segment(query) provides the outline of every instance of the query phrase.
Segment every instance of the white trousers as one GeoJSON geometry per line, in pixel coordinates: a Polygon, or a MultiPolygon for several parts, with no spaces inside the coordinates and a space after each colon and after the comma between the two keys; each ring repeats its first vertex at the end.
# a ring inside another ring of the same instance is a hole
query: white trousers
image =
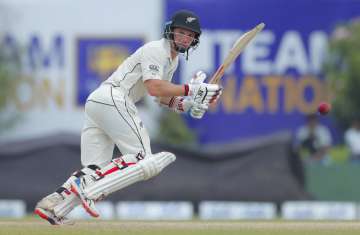
{"type": "Polygon", "coordinates": [[[95,90],[89,97],[85,106],[85,121],[81,136],[81,161],[84,166],[94,164],[102,167],[106,165],[111,161],[115,144],[119,149],[123,155],[128,154],[135,154],[141,151],[145,154],[151,154],[150,139],[147,131],[138,115],[137,108],[127,95],[128,91],[123,90],[118,87],[114,87],[109,84],[104,84],[95,90]]]}

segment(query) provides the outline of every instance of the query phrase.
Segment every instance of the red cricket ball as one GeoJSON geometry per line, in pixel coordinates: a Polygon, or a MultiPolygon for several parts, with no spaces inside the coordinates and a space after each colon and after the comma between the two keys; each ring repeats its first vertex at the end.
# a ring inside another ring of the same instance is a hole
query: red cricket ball
{"type": "Polygon", "coordinates": [[[321,102],[323,103],[320,103],[318,107],[318,111],[321,115],[325,115],[329,112],[331,108],[330,104],[329,104],[325,102],[321,102]]]}

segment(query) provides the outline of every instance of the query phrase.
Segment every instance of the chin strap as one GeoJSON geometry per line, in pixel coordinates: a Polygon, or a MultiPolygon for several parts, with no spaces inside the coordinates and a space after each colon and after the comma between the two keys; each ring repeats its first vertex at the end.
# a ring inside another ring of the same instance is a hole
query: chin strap
{"type": "Polygon", "coordinates": [[[174,42],[176,41],[173,41],[175,50],[179,53],[181,53],[186,54],[185,59],[188,60],[188,57],[189,53],[188,54],[189,48],[187,49],[183,48],[185,47],[180,47],[174,42]]]}

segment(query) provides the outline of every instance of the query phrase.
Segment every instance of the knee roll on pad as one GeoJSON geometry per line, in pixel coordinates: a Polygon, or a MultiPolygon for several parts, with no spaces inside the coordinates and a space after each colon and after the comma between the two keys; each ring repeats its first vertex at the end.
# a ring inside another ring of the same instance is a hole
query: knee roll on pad
{"type": "Polygon", "coordinates": [[[167,152],[161,152],[147,157],[143,160],[138,162],[138,163],[142,168],[144,175],[144,180],[150,179],[158,174],[168,165],[176,159],[175,155],[171,153],[167,152]]]}

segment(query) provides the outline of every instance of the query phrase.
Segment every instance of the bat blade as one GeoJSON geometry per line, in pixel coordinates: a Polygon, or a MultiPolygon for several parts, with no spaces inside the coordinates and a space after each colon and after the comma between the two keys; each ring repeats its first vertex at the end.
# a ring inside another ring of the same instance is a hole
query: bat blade
{"type": "Polygon", "coordinates": [[[249,31],[245,33],[238,39],[236,41],[226,57],[224,61],[217,70],[210,80],[209,83],[216,84],[218,84],[220,80],[224,74],[225,71],[235,60],[245,48],[252,39],[254,39],[257,34],[265,27],[265,23],[261,23],[249,31]]]}

